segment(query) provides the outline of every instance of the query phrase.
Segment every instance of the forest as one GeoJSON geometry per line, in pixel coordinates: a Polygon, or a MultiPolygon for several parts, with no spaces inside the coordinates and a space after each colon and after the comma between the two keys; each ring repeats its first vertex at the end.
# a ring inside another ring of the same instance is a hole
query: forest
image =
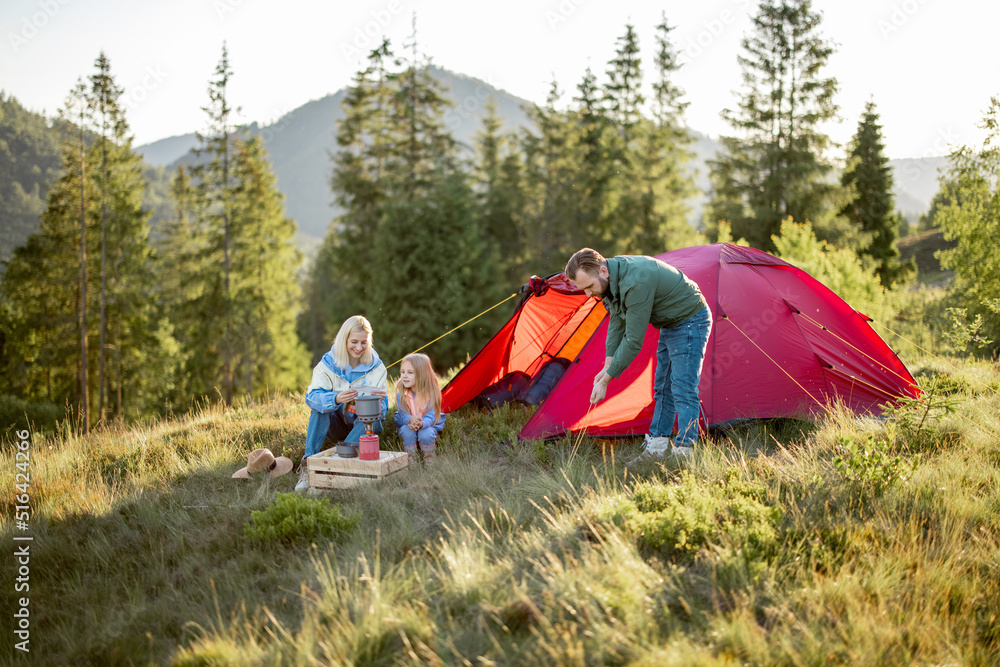
{"type": "Polygon", "coordinates": [[[25,111],[10,94],[2,97],[2,205],[5,237],[28,239],[4,257],[0,312],[0,409],[14,422],[54,423],[67,416],[82,431],[114,419],[136,420],[181,411],[197,403],[303,389],[311,366],[347,315],[364,313],[375,323],[377,347],[388,362],[475,318],[427,350],[440,368],[454,368],[476,352],[510,311],[502,307],[476,318],[534,275],[558,272],[571,252],[586,245],[613,254],[655,254],[690,245],[725,241],[753,245],[803,267],[858,309],[918,344],[961,355],[995,357],[1000,331],[996,97],[982,120],[992,133],[985,145],[956,148],[930,210],[914,229],[895,208],[876,99],[860,110],[838,109],[838,81],[824,73],[834,47],[821,36],[821,17],[807,2],[761,3],[738,60],[745,82],[732,107],[720,111],[732,130],[709,165],[711,186],[699,225],[689,224],[694,181],[684,93],[674,82],[680,64],[666,16],[651,31],[657,48],[654,63],[641,63],[637,27],[627,24],[603,73],[590,71],[568,93],[553,80],[547,103],[526,108],[532,126],[518,133],[504,132],[494,107],[486,115],[470,153],[461,151],[444,120],[451,109],[416,41],[397,50],[387,40],[372,51],[347,90],[330,165],[329,194],[341,210],[308,263],[292,242],[297,223],[288,218],[262,138],[233,125],[232,70],[225,44],[206,93],[206,131],[199,134],[195,160],[170,174],[155,173],[137,155],[112,65],[102,52],[51,121],[25,111]],[[900,237],[933,229],[947,241],[934,276],[918,273],[915,261],[900,261],[900,237]],[[839,112],[859,118],[849,146],[835,147],[820,127],[839,112]]]}

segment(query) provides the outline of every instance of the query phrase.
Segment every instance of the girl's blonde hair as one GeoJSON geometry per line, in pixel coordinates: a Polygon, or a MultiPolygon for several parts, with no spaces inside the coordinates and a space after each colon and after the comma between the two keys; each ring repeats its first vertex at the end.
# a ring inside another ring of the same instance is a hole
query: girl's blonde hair
{"type": "Polygon", "coordinates": [[[371,365],[374,359],[372,342],[373,330],[369,321],[364,316],[356,315],[347,319],[342,325],[334,341],[333,349],[335,365],[342,368],[350,368],[350,356],[347,345],[348,339],[352,333],[365,333],[367,338],[367,348],[360,358],[360,364],[371,365]]]}
{"type": "MultiPolygon", "coordinates": [[[[437,377],[433,369],[430,358],[426,354],[418,353],[412,353],[402,359],[401,364],[409,362],[415,373],[415,383],[414,390],[418,405],[423,406],[430,404],[435,408],[435,423],[440,420],[441,414],[442,396],[437,377]]],[[[397,406],[404,407],[402,400],[406,390],[403,386],[400,378],[396,383],[397,395],[397,406]]]]}

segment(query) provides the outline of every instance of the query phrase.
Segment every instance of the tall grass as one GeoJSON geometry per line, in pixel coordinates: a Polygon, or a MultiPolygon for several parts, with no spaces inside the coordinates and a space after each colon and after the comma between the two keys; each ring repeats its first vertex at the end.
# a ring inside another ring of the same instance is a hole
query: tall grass
{"type": "MultiPolygon", "coordinates": [[[[295,476],[240,482],[229,478],[255,446],[300,459],[308,413],[297,398],[281,396],[225,411],[207,405],[183,417],[139,428],[118,428],[79,439],[67,433],[34,440],[32,454],[33,533],[32,606],[40,661],[55,664],[173,663],[178,664],[990,664],[1000,661],[1000,424],[999,368],[988,364],[926,358],[910,365],[923,383],[947,394],[957,411],[935,411],[914,430],[905,418],[865,419],[837,410],[816,424],[783,420],[752,423],[708,438],[689,465],[673,460],[623,464],[635,455],[638,441],[520,442],[514,437],[530,412],[510,406],[485,415],[466,408],[449,417],[433,466],[414,468],[377,484],[319,494],[359,517],[355,532],[313,543],[250,541],[243,534],[252,512],[274,506],[277,494],[290,492],[295,476]],[[855,460],[857,475],[845,474],[846,443],[876,443],[882,456],[855,460]],[[903,476],[889,466],[896,457],[907,466],[903,476]]],[[[384,433],[383,447],[401,449],[396,434],[384,433]]],[[[5,445],[2,462],[14,466],[5,445]]]]}

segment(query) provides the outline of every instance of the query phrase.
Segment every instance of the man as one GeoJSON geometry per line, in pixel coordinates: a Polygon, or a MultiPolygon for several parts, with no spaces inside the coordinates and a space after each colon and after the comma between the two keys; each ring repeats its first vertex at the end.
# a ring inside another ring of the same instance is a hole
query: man
{"type": "Polygon", "coordinates": [[[595,376],[591,402],[595,404],[604,399],[609,381],[620,376],[641,350],[648,324],[660,329],[654,385],[655,410],[643,448],[646,455],[663,456],[670,452],[675,415],[679,424],[673,450],[680,456],[690,457],[697,440],[700,409],[698,387],[712,321],[711,312],[698,286],[675,267],[648,256],[620,256],[606,259],[594,249],[582,248],[571,257],[565,268],[566,277],[588,296],[602,298],[609,315],[605,363],[602,371],[595,376]]]}

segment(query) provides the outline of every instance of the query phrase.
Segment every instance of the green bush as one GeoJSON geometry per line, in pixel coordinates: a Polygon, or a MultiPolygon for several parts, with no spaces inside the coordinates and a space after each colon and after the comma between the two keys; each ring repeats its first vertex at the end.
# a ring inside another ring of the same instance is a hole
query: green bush
{"type": "Polygon", "coordinates": [[[251,521],[244,526],[245,536],[252,541],[290,544],[301,541],[307,542],[315,540],[320,537],[325,537],[333,541],[340,541],[356,529],[360,522],[360,513],[344,513],[339,504],[330,504],[328,500],[320,498],[307,498],[294,493],[284,494],[279,493],[275,504],[263,510],[251,512],[251,521]]]}
{"type": "Polygon", "coordinates": [[[623,523],[626,531],[636,535],[640,549],[672,559],[692,560],[698,551],[710,544],[723,543],[742,550],[749,559],[762,556],[777,543],[776,527],[783,513],[781,508],[763,503],[764,489],[761,484],[751,484],[737,479],[735,474],[729,475],[726,480],[715,483],[698,482],[693,475],[685,473],[680,484],[640,483],[633,489],[634,514],[629,507],[619,506],[610,518],[617,523],[623,523]]]}
{"type": "Polygon", "coordinates": [[[64,409],[50,402],[31,403],[11,395],[0,395],[0,423],[18,430],[29,428],[37,430],[53,430],[64,416],[64,409]]]}
{"type": "Polygon", "coordinates": [[[853,437],[840,436],[838,447],[843,454],[835,458],[834,465],[843,478],[852,484],[860,497],[879,497],[889,488],[899,482],[909,479],[919,466],[919,454],[907,462],[901,455],[891,456],[892,444],[887,440],[876,440],[874,436],[868,436],[860,447],[855,442],[853,437]]]}

